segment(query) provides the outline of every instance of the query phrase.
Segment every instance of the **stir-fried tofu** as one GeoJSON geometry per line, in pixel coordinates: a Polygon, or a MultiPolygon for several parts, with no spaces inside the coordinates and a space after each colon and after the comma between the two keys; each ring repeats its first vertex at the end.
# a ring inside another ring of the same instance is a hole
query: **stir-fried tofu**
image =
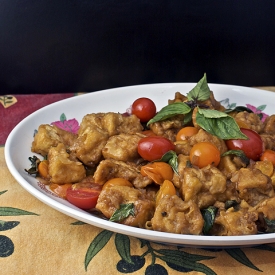
{"type": "Polygon", "coordinates": [[[105,217],[109,218],[113,215],[115,211],[119,209],[122,204],[128,204],[133,203],[134,215],[130,215],[124,219],[123,218],[120,222],[127,225],[143,228],[145,227],[145,223],[151,219],[154,213],[155,207],[155,203],[151,195],[146,193],[145,190],[141,191],[132,187],[124,186],[113,186],[105,189],[101,192],[97,202],[96,208],[102,212],[105,217]]]}
{"type": "Polygon", "coordinates": [[[94,174],[94,178],[95,182],[102,185],[110,179],[113,178],[123,178],[129,181],[137,188],[144,188],[148,185],[152,183],[152,180],[145,176],[145,177],[141,175],[139,169],[135,164],[131,163],[126,163],[122,161],[118,161],[110,159],[108,159],[100,162],[94,174]]]}
{"type": "Polygon", "coordinates": [[[41,125],[40,125],[32,143],[32,149],[31,147],[32,152],[34,152],[40,154],[45,157],[48,153],[50,148],[53,147],[57,146],[59,143],[63,143],[66,147],[69,147],[74,141],[77,137],[76,135],[70,132],[61,129],[55,126],[52,126],[47,124],[43,124],[41,125]]]}
{"type": "Polygon", "coordinates": [[[49,170],[50,182],[60,184],[71,183],[75,183],[80,181],[85,178],[86,174],[86,170],[81,162],[70,159],[70,155],[66,151],[64,144],[60,143],[55,147],[52,147],[49,151],[48,157],[49,163],[49,170]]]}
{"type": "Polygon", "coordinates": [[[195,202],[191,200],[189,201],[184,201],[176,195],[171,196],[167,195],[161,199],[156,208],[155,214],[151,221],[151,225],[153,230],[180,234],[188,234],[201,235],[204,221],[202,216],[200,210],[195,202]]]}

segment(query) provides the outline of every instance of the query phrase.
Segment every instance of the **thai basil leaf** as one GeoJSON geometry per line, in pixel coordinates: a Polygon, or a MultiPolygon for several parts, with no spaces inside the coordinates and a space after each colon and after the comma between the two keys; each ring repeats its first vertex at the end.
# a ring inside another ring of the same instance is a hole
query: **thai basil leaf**
{"type": "Polygon", "coordinates": [[[35,156],[27,158],[30,160],[31,164],[31,168],[27,169],[24,170],[28,173],[28,174],[37,176],[38,174],[38,166],[40,162],[41,162],[39,158],[35,156]]]}
{"type": "Polygon", "coordinates": [[[229,200],[225,202],[225,208],[226,210],[232,207],[235,209],[236,209],[236,207],[240,204],[235,200],[229,200]]]}
{"type": "Polygon", "coordinates": [[[119,209],[116,210],[113,214],[109,220],[114,222],[118,221],[118,222],[130,216],[130,215],[134,216],[135,214],[134,208],[134,204],[132,203],[128,203],[130,204],[121,204],[119,209]]]}
{"type": "Polygon", "coordinates": [[[161,121],[174,116],[176,115],[185,114],[189,113],[191,110],[191,108],[186,104],[182,102],[174,102],[176,103],[169,104],[161,109],[152,119],[148,121],[147,125],[148,125],[155,122],[161,121]]]}
{"type": "Polygon", "coordinates": [[[249,113],[253,113],[254,112],[250,109],[244,106],[236,106],[236,107],[232,109],[231,107],[231,109],[227,109],[223,112],[228,113],[235,111],[238,112],[243,112],[245,111],[249,113]]]}
{"type": "Polygon", "coordinates": [[[275,231],[275,220],[270,220],[264,217],[264,218],[266,225],[267,229],[266,227],[266,233],[274,233],[275,231]]]}
{"type": "Polygon", "coordinates": [[[160,161],[168,163],[172,168],[174,172],[178,174],[178,158],[176,152],[175,152],[171,150],[169,151],[163,155],[161,159],[156,161],[160,161]]]}
{"type": "Polygon", "coordinates": [[[198,101],[202,101],[207,100],[210,96],[211,91],[210,90],[207,83],[206,74],[204,74],[203,78],[199,81],[193,89],[188,93],[187,92],[187,97],[189,101],[193,100],[198,101]]]}
{"type": "Polygon", "coordinates": [[[213,226],[216,214],[217,214],[218,208],[214,206],[209,206],[208,208],[204,209],[201,210],[204,221],[203,231],[204,235],[207,235],[213,226]]]}
{"type": "Polygon", "coordinates": [[[222,156],[231,155],[232,155],[232,154],[237,156],[241,158],[241,161],[247,165],[251,162],[250,161],[249,158],[245,155],[244,151],[240,150],[230,150],[228,151],[223,154],[222,155],[222,156]]]}
{"type": "Polygon", "coordinates": [[[192,109],[190,112],[184,115],[183,125],[186,125],[192,121],[192,113],[193,115],[192,109]]]}
{"type": "Polygon", "coordinates": [[[248,139],[246,135],[245,135],[241,132],[239,127],[234,119],[230,116],[223,112],[218,111],[216,110],[202,109],[198,108],[198,111],[196,115],[196,121],[198,125],[206,131],[213,135],[214,135],[224,140],[233,139],[248,139]]]}

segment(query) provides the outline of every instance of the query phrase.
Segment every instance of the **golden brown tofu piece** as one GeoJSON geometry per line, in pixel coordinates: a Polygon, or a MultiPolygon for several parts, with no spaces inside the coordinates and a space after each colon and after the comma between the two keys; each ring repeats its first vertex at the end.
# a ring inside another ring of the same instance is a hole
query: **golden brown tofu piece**
{"type": "Polygon", "coordinates": [[[258,213],[262,213],[264,217],[270,220],[275,220],[275,197],[271,197],[273,198],[269,198],[262,201],[255,207],[258,213]]]}
{"type": "Polygon", "coordinates": [[[195,202],[191,200],[189,201],[184,201],[176,195],[171,196],[167,195],[161,199],[156,208],[155,213],[151,221],[152,229],[158,231],[180,234],[184,234],[201,235],[204,221],[202,216],[200,210],[195,202]]]}
{"type": "Polygon", "coordinates": [[[118,161],[110,159],[108,159],[100,162],[94,174],[94,180],[97,184],[101,184],[102,185],[110,179],[115,178],[124,178],[131,182],[136,188],[144,188],[148,185],[152,183],[152,180],[147,177],[141,176],[139,168],[135,164],[131,163],[126,163],[122,161],[118,161]]]}
{"type": "Polygon", "coordinates": [[[242,158],[232,155],[229,155],[221,157],[220,162],[218,166],[219,170],[229,179],[231,178],[233,174],[241,168],[246,167],[246,164],[240,159],[242,158]]]}
{"type": "Polygon", "coordinates": [[[271,150],[275,150],[275,134],[269,135],[271,134],[261,134],[260,136],[262,140],[264,145],[263,144],[264,150],[270,149],[271,150]]]}
{"type": "Polygon", "coordinates": [[[85,178],[86,174],[86,171],[82,163],[78,161],[71,160],[69,155],[66,150],[64,144],[60,143],[55,147],[51,147],[48,154],[49,168],[50,181],[53,183],[61,184],[78,182],[85,178]]]}
{"type": "Polygon", "coordinates": [[[273,135],[274,137],[275,133],[275,114],[274,114],[270,116],[265,119],[264,124],[263,133],[271,135],[273,135]]]}
{"type": "Polygon", "coordinates": [[[257,132],[258,133],[262,132],[264,128],[264,123],[263,123],[257,113],[250,113],[246,111],[242,111],[244,112],[238,112],[232,115],[238,124],[241,125],[245,126],[245,128],[247,128],[257,132]]]}
{"type": "Polygon", "coordinates": [[[272,184],[271,178],[263,174],[259,169],[251,168],[242,168],[232,175],[231,181],[236,184],[236,188],[239,193],[239,197],[244,200],[249,204],[253,206],[257,205],[261,200],[272,197],[274,196],[274,192],[272,184]]]}
{"type": "Polygon", "coordinates": [[[227,195],[227,181],[225,176],[215,167],[209,165],[201,169],[188,167],[184,168],[180,175],[182,178],[181,194],[185,201],[195,201],[201,209],[209,206],[214,204],[218,200],[226,200],[230,197],[234,195],[229,191],[227,195]]]}
{"type": "Polygon", "coordinates": [[[256,221],[258,220],[258,216],[257,212],[246,208],[242,208],[236,212],[232,206],[227,210],[223,210],[219,211],[215,219],[213,227],[210,232],[211,235],[224,236],[231,236],[246,235],[257,234],[257,228],[256,221]]]}
{"type": "Polygon", "coordinates": [[[154,213],[155,207],[155,203],[152,199],[151,195],[146,193],[145,190],[141,191],[132,187],[124,186],[113,186],[103,190],[100,194],[97,203],[96,208],[102,212],[109,219],[117,209],[119,209],[121,204],[125,204],[134,203],[134,215],[130,215],[125,219],[119,222],[126,225],[128,225],[143,228],[145,227],[145,223],[151,219],[154,213]]]}
{"type": "Polygon", "coordinates": [[[87,127],[84,132],[83,131],[81,135],[79,135],[75,142],[70,148],[70,149],[76,156],[76,157],[86,165],[92,167],[96,166],[101,160],[102,158],[102,150],[107,142],[107,141],[109,137],[106,131],[105,131],[100,128],[95,126],[90,126],[92,127],[87,127]]]}
{"type": "Polygon", "coordinates": [[[140,157],[137,150],[139,140],[143,137],[142,136],[137,134],[127,134],[121,133],[123,134],[115,135],[110,137],[102,150],[103,157],[106,159],[111,159],[118,160],[126,162],[130,161],[134,161],[140,158],[140,157]]]}
{"type": "Polygon", "coordinates": [[[36,153],[40,154],[45,157],[48,153],[50,148],[56,146],[60,143],[64,143],[65,146],[68,147],[72,144],[77,137],[76,135],[72,133],[58,128],[59,127],[49,125],[47,124],[41,124],[38,129],[38,131],[34,137],[31,150],[36,153]]]}
{"type": "Polygon", "coordinates": [[[175,141],[176,139],[176,135],[178,131],[178,130],[182,128],[183,116],[184,115],[178,115],[171,118],[160,121],[150,124],[150,128],[156,135],[165,137],[172,141],[175,141]]]}
{"type": "Polygon", "coordinates": [[[117,135],[121,133],[129,133],[127,134],[140,132],[144,129],[138,118],[134,115],[128,116],[124,116],[118,113],[108,112],[110,113],[104,113],[88,114],[83,117],[78,134],[81,135],[85,132],[87,127],[95,126],[107,132],[109,136],[117,135]]]}

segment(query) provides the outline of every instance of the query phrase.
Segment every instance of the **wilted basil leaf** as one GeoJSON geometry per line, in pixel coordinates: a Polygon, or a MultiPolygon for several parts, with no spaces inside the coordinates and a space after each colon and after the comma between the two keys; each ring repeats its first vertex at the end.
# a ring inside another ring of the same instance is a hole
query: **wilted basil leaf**
{"type": "Polygon", "coordinates": [[[236,106],[235,108],[231,109],[227,109],[223,112],[228,113],[235,111],[238,112],[243,112],[245,111],[249,113],[253,113],[254,112],[250,109],[244,106],[236,106]]]}
{"type": "Polygon", "coordinates": [[[134,216],[135,214],[134,208],[134,204],[132,203],[128,203],[130,204],[121,204],[119,209],[116,210],[113,214],[109,220],[112,221],[117,222],[115,221],[120,221],[126,218],[131,215],[134,216]]]}
{"type": "Polygon", "coordinates": [[[264,217],[265,222],[267,227],[266,229],[266,233],[274,233],[275,231],[275,220],[270,220],[264,217]]]}
{"type": "Polygon", "coordinates": [[[182,102],[174,102],[176,103],[169,104],[161,109],[152,119],[148,121],[147,125],[151,124],[152,123],[164,120],[172,117],[176,115],[185,114],[189,113],[191,110],[191,108],[186,104],[182,102]]]}
{"type": "Polygon", "coordinates": [[[241,158],[241,161],[246,165],[248,165],[250,162],[249,158],[245,155],[244,151],[240,150],[230,150],[228,151],[223,154],[222,155],[222,156],[231,155],[235,155],[241,158]]]}
{"type": "Polygon", "coordinates": [[[228,115],[226,113],[215,110],[203,109],[198,108],[198,111],[196,115],[196,121],[199,126],[209,133],[218,137],[225,140],[232,139],[248,139],[246,135],[245,135],[241,132],[239,127],[234,119],[228,115]]]}
{"type": "Polygon", "coordinates": [[[24,170],[28,173],[28,174],[37,176],[38,174],[38,164],[41,162],[39,158],[35,156],[27,158],[30,160],[31,164],[31,168],[27,169],[24,170]]]}
{"type": "Polygon", "coordinates": [[[187,97],[189,101],[193,100],[198,101],[202,101],[206,100],[210,97],[210,93],[211,93],[207,83],[206,75],[205,73],[203,77],[196,85],[187,95],[187,97]]]}
{"type": "Polygon", "coordinates": [[[178,159],[177,154],[173,151],[171,150],[169,151],[163,155],[161,159],[156,161],[160,161],[164,162],[169,163],[169,164],[172,168],[174,172],[178,174],[178,159]]]}
{"type": "Polygon", "coordinates": [[[204,235],[207,235],[213,226],[216,214],[218,210],[218,208],[214,206],[209,206],[208,208],[204,209],[201,210],[201,211],[204,221],[203,231],[204,235]]]}
{"type": "Polygon", "coordinates": [[[236,200],[229,200],[225,202],[225,208],[226,210],[232,207],[235,209],[239,204],[236,200]]]}

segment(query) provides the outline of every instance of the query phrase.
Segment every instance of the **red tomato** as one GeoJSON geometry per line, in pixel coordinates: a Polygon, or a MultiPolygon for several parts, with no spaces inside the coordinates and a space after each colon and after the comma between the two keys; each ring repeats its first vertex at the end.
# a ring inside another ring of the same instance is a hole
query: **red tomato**
{"type": "Polygon", "coordinates": [[[136,99],[132,105],[132,114],[136,115],[140,120],[142,122],[147,122],[156,115],[156,108],[155,104],[151,99],[143,97],[143,98],[136,99]]]}
{"type": "Polygon", "coordinates": [[[87,187],[80,187],[76,185],[77,186],[73,186],[67,189],[66,198],[69,202],[78,207],[82,209],[86,210],[94,208],[97,202],[102,187],[98,185],[91,188],[87,187]]]}
{"type": "Polygon", "coordinates": [[[175,149],[174,145],[170,140],[163,137],[157,136],[148,136],[150,137],[145,137],[140,140],[138,144],[138,152],[143,159],[150,161],[161,159],[162,156],[169,151],[175,149]]]}
{"type": "Polygon", "coordinates": [[[215,167],[219,164],[220,160],[220,152],[217,147],[213,144],[209,142],[199,142],[193,146],[190,152],[190,160],[192,164],[199,167],[200,168],[202,168],[212,163],[215,167]]]}
{"type": "Polygon", "coordinates": [[[247,136],[248,140],[239,139],[235,139],[227,140],[226,143],[227,147],[231,150],[242,150],[248,158],[249,158],[255,161],[259,160],[259,159],[263,152],[264,146],[261,138],[259,134],[252,130],[243,128],[240,128],[241,132],[247,136]]]}

